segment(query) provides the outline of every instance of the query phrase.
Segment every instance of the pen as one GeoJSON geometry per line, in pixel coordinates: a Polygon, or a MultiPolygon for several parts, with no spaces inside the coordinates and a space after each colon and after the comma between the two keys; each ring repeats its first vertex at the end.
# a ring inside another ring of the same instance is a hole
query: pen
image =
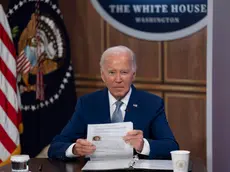
{"type": "Polygon", "coordinates": [[[139,160],[138,155],[134,155],[132,160],[130,161],[129,166],[130,168],[134,168],[135,163],[139,160]]]}
{"type": "Polygon", "coordinates": [[[135,162],[136,161],[131,161],[129,165],[129,168],[134,168],[135,162]]]}
{"type": "Polygon", "coordinates": [[[38,171],[42,171],[43,165],[41,163],[38,168],[38,171]]]}

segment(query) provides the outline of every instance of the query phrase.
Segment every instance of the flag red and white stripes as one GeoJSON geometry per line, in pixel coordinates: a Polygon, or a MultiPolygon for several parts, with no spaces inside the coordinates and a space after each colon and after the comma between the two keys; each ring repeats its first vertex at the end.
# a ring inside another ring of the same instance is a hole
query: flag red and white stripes
{"type": "Polygon", "coordinates": [[[28,73],[31,68],[31,64],[29,60],[26,56],[24,50],[19,54],[19,56],[16,61],[17,67],[17,73],[28,73]]]}
{"type": "Polygon", "coordinates": [[[18,94],[16,78],[17,73],[16,70],[16,54],[14,46],[12,39],[10,27],[8,23],[7,18],[5,14],[1,5],[0,6],[0,167],[8,162],[9,162],[10,156],[14,154],[19,154],[21,150],[20,149],[20,143],[19,136],[21,121],[21,116],[19,106],[20,103],[18,98],[19,98],[18,94]]]}

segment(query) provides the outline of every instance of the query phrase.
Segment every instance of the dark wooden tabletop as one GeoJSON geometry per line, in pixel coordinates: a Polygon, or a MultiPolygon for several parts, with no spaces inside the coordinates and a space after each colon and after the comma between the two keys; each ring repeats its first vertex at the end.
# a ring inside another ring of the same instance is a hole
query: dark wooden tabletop
{"type": "MultiPolygon", "coordinates": [[[[85,163],[85,159],[81,159],[69,162],[65,162],[60,160],[52,160],[44,158],[34,158],[29,161],[29,168],[31,172],[81,172],[81,170],[85,163]]],[[[192,162],[192,172],[207,172],[206,168],[201,159],[193,159],[192,162]]],[[[5,165],[7,166],[0,167],[0,172],[11,172],[11,165],[5,165]]],[[[144,171],[142,170],[134,170],[137,171],[144,171]]]]}

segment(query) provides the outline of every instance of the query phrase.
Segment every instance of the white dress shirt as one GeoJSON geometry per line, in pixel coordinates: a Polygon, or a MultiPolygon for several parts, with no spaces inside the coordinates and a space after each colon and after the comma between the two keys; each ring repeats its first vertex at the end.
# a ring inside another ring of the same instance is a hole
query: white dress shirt
{"type": "MultiPolygon", "coordinates": [[[[122,101],[123,103],[120,108],[122,113],[123,121],[125,116],[126,110],[128,103],[132,90],[132,89],[131,87],[129,91],[124,98],[119,101],[122,101]]],[[[116,108],[116,106],[117,98],[116,100],[108,90],[109,101],[110,111],[110,116],[112,120],[113,111],[114,112],[116,108]]]]}
{"type": "MultiPolygon", "coordinates": [[[[131,86],[129,91],[124,98],[119,101],[122,101],[123,103],[120,108],[122,113],[123,119],[124,120],[125,115],[127,106],[129,101],[129,100],[132,90],[131,86]]],[[[116,108],[116,104],[115,104],[117,100],[117,98],[116,100],[108,90],[109,101],[110,109],[110,116],[112,120],[112,115],[116,108]]],[[[143,152],[137,152],[140,154],[145,155],[149,155],[150,151],[150,146],[147,140],[144,137],[143,141],[144,139],[144,145],[142,151],[143,152]]],[[[66,151],[66,156],[69,157],[76,157],[76,155],[74,155],[72,151],[73,147],[76,144],[74,143],[70,145],[66,151]]]]}

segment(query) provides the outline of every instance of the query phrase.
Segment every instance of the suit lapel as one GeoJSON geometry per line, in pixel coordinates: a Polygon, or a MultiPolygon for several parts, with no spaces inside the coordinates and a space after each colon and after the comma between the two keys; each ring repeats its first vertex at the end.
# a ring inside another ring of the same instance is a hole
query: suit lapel
{"type": "Polygon", "coordinates": [[[109,123],[111,122],[110,113],[109,102],[108,93],[108,89],[106,88],[102,91],[102,95],[100,100],[102,100],[99,103],[99,112],[101,113],[97,115],[100,116],[101,116],[101,117],[100,121],[104,123],[109,123]]]}
{"type": "Polygon", "coordinates": [[[138,92],[134,86],[132,84],[132,91],[128,104],[126,111],[124,122],[131,121],[135,122],[135,121],[139,120],[140,116],[139,110],[140,112],[140,110],[138,102],[138,92]]]}

